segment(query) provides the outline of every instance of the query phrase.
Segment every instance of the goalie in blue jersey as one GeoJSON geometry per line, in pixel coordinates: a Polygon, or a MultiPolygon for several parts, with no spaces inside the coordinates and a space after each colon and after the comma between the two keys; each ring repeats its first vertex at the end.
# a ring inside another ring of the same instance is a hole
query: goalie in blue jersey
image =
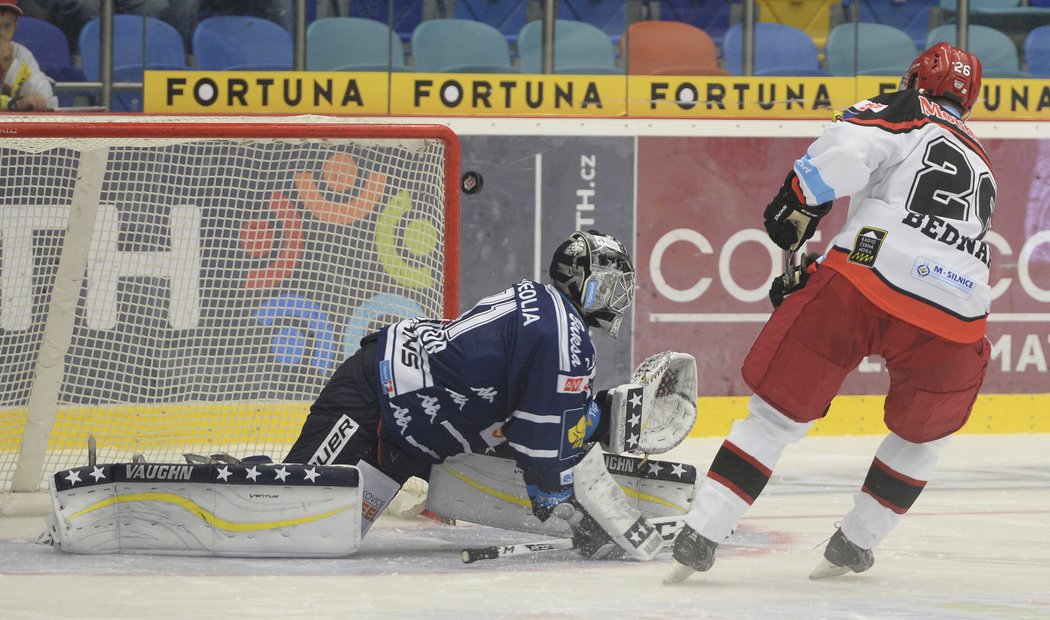
{"type": "Polygon", "coordinates": [[[339,366],[310,409],[301,434],[282,463],[256,456],[242,461],[226,455],[186,455],[186,464],[131,462],[99,465],[89,449],[89,465],[56,472],[48,484],[54,510],[41,541],[68,553],[140,553],[248,557],[340,557],[357,552],[362,538],[405,483],[417,477],[428,481],[427,506],[441,516],[517,531],[569,536],[583,557],[652,559],[686,513],[695,490],[696,475],[693,466],[648,459],[674,447],[686,437],[696,420],[696,363],[687,353],[661,352],[643,361],[628,383],[594,394],[595,354],[588,329],[596,327],[615,337],[634,296],[635,271],[625,247],[614,238],[594,231],[574,233],[557,248],[550,265],[550,285],[525,280],[482,300],[456,320],[414,319],[399,321],[363,339],[361,349],[339,366]]]}
{"type": "MultiPolygon", "coordinates": [[[[549,269],[550,285],[524,280],[482,300],[455,320],[416,318],[399,321],[363,339],[361,349],[340,366],[313,404],[301,434],[284,461],[290,463],[355,465],[361,470],[365,494],[377,509],[365,512],[364,532],[410,477],[429,478],[432,467],[456,455],[499,455],[511,460],[521,470],[532,516],[544,523],[552,516],[566,520],[580,553],[589,557],[625,556],[640,560],[651,559],[664,542],[648,519],[629,501],[607,471],[601,450],[586,451],[593,442],[619,436],[622,451],[624,416],[623,390],[592,393],[596,362],[589,328],[599,328],[615,338],[635,292],[635,268],[622,242],[608,235],[592,231],[572,233],[555,251],[549,269]]],[[[655,428],[680,427],[672,443],[680,442],[695,421],[695,364],[690,356],[676,354],[685,359],[684,415],[666,416],[672,423],[651,425],[655,428]],[[689,371],[692,378],[692,396],[688,395],[689,371]]],[[[472,520],[485,524],[507,526],[497,518],[481,514],[472,520]]]]}

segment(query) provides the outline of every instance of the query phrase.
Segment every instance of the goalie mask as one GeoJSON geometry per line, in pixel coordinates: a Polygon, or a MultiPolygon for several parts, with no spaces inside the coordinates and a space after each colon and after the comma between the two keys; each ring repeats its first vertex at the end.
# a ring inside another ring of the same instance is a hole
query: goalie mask
{"type": "Polygon", "coordinates": [[[579,310],[588,325],[603,329],[616,339],[624,314],[633,302],[635,286],[635,270],[631,259],[622,243],[613,237],[596,231],[574,233],[557,248],[550,264],[549,273],[553,285],[567,296],[579,310]]]}

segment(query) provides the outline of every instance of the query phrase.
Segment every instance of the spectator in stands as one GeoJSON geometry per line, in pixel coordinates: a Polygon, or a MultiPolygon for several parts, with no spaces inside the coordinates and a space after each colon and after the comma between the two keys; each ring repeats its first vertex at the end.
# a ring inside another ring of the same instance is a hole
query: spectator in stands
{"type": "Polygon", "coordinates": [[[27,111],[56,109],[57,99],[54,94],[51,80],[42,72],[32,53],[24,46],[13,41],[18,19],[23,13],[16,0],[0,0],[0,82],[0,109],[5,110],[27,111]]]}

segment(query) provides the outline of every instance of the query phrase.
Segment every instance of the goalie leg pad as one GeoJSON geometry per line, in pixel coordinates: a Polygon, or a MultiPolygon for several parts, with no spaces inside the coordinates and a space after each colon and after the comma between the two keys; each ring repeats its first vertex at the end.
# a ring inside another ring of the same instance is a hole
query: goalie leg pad
{"type": "Polygon", "coordinates": [[[394,480],[363,460],[359,460],[356,466],[360,470],[363,480],[362,505],[361,538],[365,536],[372,525],[382,514],[398,492],[401,486],[394,480]]]}
{"type": "MultiPolygon", "coordinates": [[[[427,499],[428,509],[444,517],[505,529],[556,537],[571,537],[571,530],[563,519],[538,520],[531,512],[532,505],[522,479],[522,473],[512,459],[476,454],[461,454],[433,467],[430,478],[427,499]]],[[[605,467],[633,506],[647,517],[684,517],[688,512],[696,486],[696,469],[692,465],[668,461],[646,460],[634,456],[603,454],[605,467]]]]}
{"type": "Polygon", "coordinates": [[[69,553],[141,553],[198,556],[261,557],[342,557],[356,552],[360,544],[362,503],[359,470],[351,466],[310,466],[290,464],[200,465],[142,463],[137,462],[75,468],[56,473],[48,483],[53,509],[49,522],[50,543],[69,553]]]}
{"type": "Polygon", "coordinates": [[[632,559],[644,561],[652,559],[663,546],[664,540],[654,526],[629,500],[606,469],[600,448],[595,445],[573,469],[574,484],[576,500],[602,528],[626,553],[632,559]]]}

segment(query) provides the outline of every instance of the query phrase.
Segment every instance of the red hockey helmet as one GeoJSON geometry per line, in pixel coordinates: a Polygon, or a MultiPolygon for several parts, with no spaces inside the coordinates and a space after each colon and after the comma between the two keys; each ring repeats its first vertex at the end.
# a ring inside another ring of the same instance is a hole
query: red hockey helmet
{"type": "Polygon", "coordinates": [[[901,83],[901,88],[915,88],[931,96],[948,98],[962,105],[965,112],[970,110],[976,102],[980,92],[982,66],[977,56],[944,42],[940,42],[926,50],[912,62],[901,83]]]}

